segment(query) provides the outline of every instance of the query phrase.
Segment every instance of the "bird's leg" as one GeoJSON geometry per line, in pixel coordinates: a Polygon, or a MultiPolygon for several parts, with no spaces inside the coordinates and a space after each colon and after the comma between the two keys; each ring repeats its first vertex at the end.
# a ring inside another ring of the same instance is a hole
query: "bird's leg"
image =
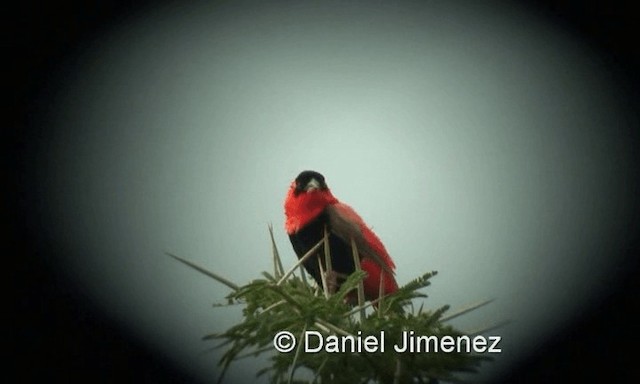
{"type": "Polygon", "coordinates": [[[335,294],[342,284],[347,278],[348,276],[335,270],[330,270],[325,272],[325,279],[329,295],[335,294]]]}
{"type": "Polygon", "coordinates": [[[326,277],[327,289],[330,295],[332,295],[336,292],[339,287],[338,280],[340,274],[334,270],[332,269],[333,270],[328,270],[326,273],[326,277]]]}

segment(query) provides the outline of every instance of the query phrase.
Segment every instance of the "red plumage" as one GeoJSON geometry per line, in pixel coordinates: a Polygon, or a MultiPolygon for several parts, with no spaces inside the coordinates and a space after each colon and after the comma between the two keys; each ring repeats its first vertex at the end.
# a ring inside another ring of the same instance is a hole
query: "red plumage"
{"type": "MultiPolygon", "coordinates": [[[[299,258],[320,241],[324,235],[325,225],[329,233],[329,239],[333,269],[346,277],[355,271],[351,247],[351,239],[355,240],[361,260],[360,266],[367,274],[363,282],[366,300],[374,300],[379,296],[380,282],[383,277],[383,293],[390,294],[398,289],[394,274],[395,265],[381,241],[354,210],[334,197],[326,184],[322,175],[314,171],[303,171],[290,186],[284,204],[286,220],[285,227],[295,251],[299,258]]],[[[322,248],[317,251],[317,255],[313,256],[304,263],[306,269],[321,287],[322,283],[317,257],[323,258],[324,252],[322,248]]]]}

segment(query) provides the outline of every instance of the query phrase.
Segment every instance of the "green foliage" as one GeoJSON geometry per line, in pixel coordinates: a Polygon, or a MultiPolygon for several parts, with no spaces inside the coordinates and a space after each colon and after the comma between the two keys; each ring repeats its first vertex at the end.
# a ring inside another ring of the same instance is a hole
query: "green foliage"
{"type": "MultiPolygon", "coordinates": [[[[174,255],[169,255],[228,286],[234,291],[226,297],[230,302],[244,305],[243,320],[224,332],[204,337],[221,341],[217,348],[227,348],[219,363],[223,369],[220,381],[231,364],[240,358],[268,353],[272,364],[259,371],[257,376],[268,375],[272,383],[300,383],[304,382],[323,383],[433,383],[437,380],[460,381],[457,375],[462,372],[475,372],[479,365],[490,357],[466,352],[396,352],[393,345],[402,343],[403,334],[412,330],[414,334],[441,337],[447,335],[456,337],[464,334],[442,321],[448,306],[432,310],[414,309],[413,299],[426,297],[420,290],[428,286],[436,272],[426,273],[372,304],[359,303],[355,308],[347,303],[346,297],[360,289],[365,272],[358,270],[343,283],[338,291],[328,297],[310,286],[305,279],[284,272],[273,237],[271,228],[274,274],[263,273],[262,278],[240,286],[174,255]],[[371,335],[380,340],[381,331],[384,331],[384,353],[379,346],[374,352],[332,352],[322,349],[317,353],[304,352],[304,336],[305,331],[317,331],[323,335],[350,336],[355,340],[371,335]],[[288,331],[296,336],[297,344],[295,349],[288,353],[278,353],[273,346],[274,336],[281,331],[288,331]]],[[[483,302],[461,312],[466,312],[489,302],[483,302]]]]}

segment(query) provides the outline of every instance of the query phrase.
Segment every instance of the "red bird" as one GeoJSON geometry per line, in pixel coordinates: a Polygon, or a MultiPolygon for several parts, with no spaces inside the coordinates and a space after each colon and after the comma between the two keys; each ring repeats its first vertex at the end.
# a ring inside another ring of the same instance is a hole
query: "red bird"
{"type": "MultiPolygon", "coordinates": [[[[394,277],[395,265],[380,240],[353,209],[333,196],[322,175],[314,171],[302,171],[291,184],[284,205],[286,220],[285,227],[298,258],[302,257],[323,238],[325,225],[329,233],[329,242],[332,266],[337,278],[335,283],[339,287],[346,277],[355,271],[351,245],[351,238],[355,241],[361,261],[361,269],[368,273],[363,282],[365,299],[374,300],[379,297],[381,276],[383,276],[383,288],[386,295],[399,289],[394,277]]],[[[307,259],[304,266],[322,288],[322,282],[318,260],[322,260],[324,266],[324,248],[320,247],[316,255],[307,259]]]]}

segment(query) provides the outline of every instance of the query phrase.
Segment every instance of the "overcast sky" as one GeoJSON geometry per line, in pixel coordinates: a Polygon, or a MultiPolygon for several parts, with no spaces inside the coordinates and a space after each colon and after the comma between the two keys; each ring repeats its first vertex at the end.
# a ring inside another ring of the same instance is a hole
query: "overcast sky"
{"type": "MultiPolygon", "coordinates": [[[[401,285],[425,272],[437,270],[424,305],[433,309],[446,303],[456,307],[492,297],[496,301],[454,323],[464,330],[508,319],[512,323],[491,333],[503,336],[503,354],[486,366],[483,378],[524,356],[601,295],[612,282],[613,255],[624,234],[624,175],[631,163],[631,148],[615,131],[626,125],[623,104],[603,61],[583,44],[523,8],[448,2],[365,6],[357,2],[241,6],[200,5],[155,8],[121,21],[89,45],[67,70],[50,116],[52,134],[43,171],[46,175],[46,218],[65,255],[58,262],[105,311],[138,333],[148,344],[204,377],[214,379],[218,355],[201,353],[213,345],[200,340],[204,334],[223,331],[240,319],[239,308],[212,308],[211,303],[223,302],[228,288],[166,257],[164,251],[176,253],[243,285],[272,267],[267,226],[271,222],[286,266],[297,261],[284,230],[283,200],[289,184],[302,169],[322,172],[336,197],[355,208],[381,238],[397,265],[397,279],[401,285]]],[[[252,380],[261,362],[246,360],[233,367],[229,381],[252,380]]]]}

